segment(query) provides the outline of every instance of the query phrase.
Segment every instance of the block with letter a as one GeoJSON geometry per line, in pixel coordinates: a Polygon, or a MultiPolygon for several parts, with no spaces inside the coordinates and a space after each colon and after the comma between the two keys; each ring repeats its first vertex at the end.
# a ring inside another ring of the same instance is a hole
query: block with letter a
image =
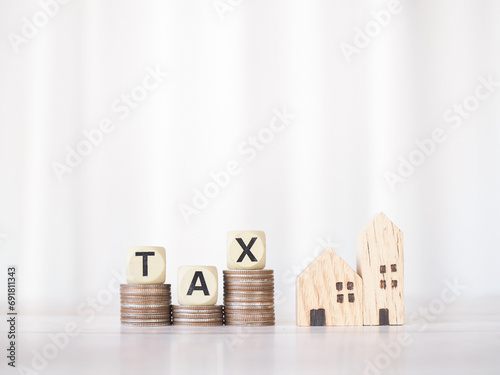
{"type": "Polygon", "coordinates": [[[178,301],[180,305],[187,306],[208,306],[216,304],[218,297],[218,283],[217,268],[213,266],[180,266],[178,270],[178,301]]]}
{"type": "Polygon", "coordinates": [[[227,235],[227,266],[229,269],[236,270],[264,269],[266,262],[266,239],[264,231],[229,231],[227,235]]]}

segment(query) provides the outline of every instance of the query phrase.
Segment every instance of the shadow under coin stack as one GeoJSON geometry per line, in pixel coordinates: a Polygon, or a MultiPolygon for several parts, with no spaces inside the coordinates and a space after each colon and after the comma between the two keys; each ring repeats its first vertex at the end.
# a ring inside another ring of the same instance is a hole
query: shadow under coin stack
{"type": "Polygon", "coordinates": [[[171,325],[171,284],[165,284],[165,271],[166,267],[165,256],[165,249],[161,247],[142,247],[132,247],[127,250],[127,284],[120,284],[121,316],[121,323],[124,325],[139,326],[162,326],[171,325]]]}
{"type": "Polygon", "coordinates": [[[275,326],[274,295],[274,271],[264,269],[266,260],[266,244],[265,233],[261,231],[230,231],[227,237],[227,263],[229,270],[223,270],[224,286],[224,312],[226,325],[249,326],[275,326]]]}
{"type": "Polygon", "coordinates": [[[215,305],[218,298],[218,277],[217,268],[212,266],[181,266],[178,270],[178,297],[179,305],[172,305],[173,325],[188,326],[223,326],[223,305],[215,305]]]}

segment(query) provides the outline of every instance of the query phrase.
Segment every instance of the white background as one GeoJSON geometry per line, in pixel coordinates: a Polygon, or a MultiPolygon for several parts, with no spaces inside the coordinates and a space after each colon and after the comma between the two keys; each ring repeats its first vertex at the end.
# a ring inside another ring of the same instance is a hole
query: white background
{"type": "MultiPolygon", "coordinates": [[[[354,44],[357,27],[364,30],[374,10],[388,9],[386,1],[241,1],[220,17],[211,1],[70,1],[15,52],[8,33],[21,34],[25,16],[29,21],[41,8],[39,2],[0,0],[0,265],[19,265],[19,310],[25,314],[75,314],[79,305],[108,287],[116,272],[124,272],[126,247],[133,245],[164,246],[167,250],[167,279],[175,288],[178,265],[205,264],[225,269],[226,231],[234,229],[255,229],[267,232],[268,268],[276,270],[277,320],[294,318],[294,277],[326,243],[331,246],[355,269],[355,235],[377,212],[384,211],[405,233],[405,290],[409,309],[420,299],[429,300],[439,296],[447,280],[456,280],[467,287],[464,297],[500,294],[498,232],[500,205],[499,153],[500,87],[454,130],[443,118],[445,112],[475,92],[480,76],[500,82],[500,3],[496,1],[402,1],[401,10],[348,64],[340,43],[354,44]],[[202,189],[211,179],[210,174],[223,169],[230,160],[238,160],[242,171],[187,224],[179,210],[180,204],[191,204],[194,189],[202,189]],[[388,171],[397,172],[400,156],[406,159],[417,147],[414,141],[428,138],[436,128],[444,128],[447,139],[393,192],[383,175],[388,171]],[[60,182],[53,170],[53,162],[65,163],[67,145],[74,149],[84,138],[81,130],[97,128],[103,118],[112,119],[115,129],[60,182]],[[112,103],[139,85],[150,67],[159,67],[169,75],[124,120],[112,111],[112,103]],[[237,151],[241,144],[267,126],[276,111],[285,108],[296,116],[250,163],[237,151]]],[[[119,315],[117,295],[100,314],[119,315]]]]}

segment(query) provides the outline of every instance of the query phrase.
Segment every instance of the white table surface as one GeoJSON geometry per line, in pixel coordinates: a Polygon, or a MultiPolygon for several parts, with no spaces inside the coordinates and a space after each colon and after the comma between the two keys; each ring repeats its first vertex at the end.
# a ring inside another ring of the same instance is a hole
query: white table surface
{"type": "MultiPolygon", "coordinates": [[[[79,317],[47,317],[19,316],[18,364],[31,368],[34,353],[46,351],[52,356],[50,336],[64,331],[64,327],[69,321],[78,325],[79,333],[68,341],[45,366],[44,370],[28,373],[77,375],[84,374],[333,374],[500,374],[500,299],[499,296],[448,307],[444,312],[433,318],[400,326],[381,327],[296,327],[293,322],[278,321],[275,327],[240,328],[236,327],[171,327],[149,328],[121,327],[118,316],[98,316],[88,324],[79,317]],[[400,341],[405,333],[405,341],[400,341]]],[[[6,365],[6,360],[2,354],[0,374],[19,373],[6,365]]],[[[2,346],[7,343],[5,318],[1,326],[2,346]]]]}

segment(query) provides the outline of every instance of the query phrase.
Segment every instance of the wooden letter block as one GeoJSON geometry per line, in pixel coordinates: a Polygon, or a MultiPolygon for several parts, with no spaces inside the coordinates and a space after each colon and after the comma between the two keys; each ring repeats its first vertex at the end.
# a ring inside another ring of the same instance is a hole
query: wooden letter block
{"type": "Polygon", "coordinates": [[[127,283],[134,284],[162,284],[165,282],[166,258],[165,249],[162,247],[136,246],[128,248],[127,252],[126,271],[126,277],[127,283]]]}
{"type": "Polygon", "coordinates": [[[313,261],[297,278],[296,285],[297,301],[297,326],[336,326],[363,325],[363,282],[359,275],[333,250],[328,248],[316,257],[313,261]]]}
{"type": "Polygon", "coordinates": [[[364,325],[399,325],[404,324],[404,266],[403,233],[389,220],[385,214],[379,213],[357,236],[357,271],[363,280],[363,300],[364,310],[363,315],[364,325]]]}
{"type": "Polygon", "coordinates": [[[262,231],[229,231],[227,235],[227,268],[237,270],[254,269],[264,269],[266,261],[266,242],[265,233],[262,231]]]}
{"type": "Polygon", "coordinates": [[[218,281],[217,268],[213,266],[180,266],[178,269],[178,301],[180,305],[189,306],[202,306],[215,305],[218,298],[218,281]]]}

